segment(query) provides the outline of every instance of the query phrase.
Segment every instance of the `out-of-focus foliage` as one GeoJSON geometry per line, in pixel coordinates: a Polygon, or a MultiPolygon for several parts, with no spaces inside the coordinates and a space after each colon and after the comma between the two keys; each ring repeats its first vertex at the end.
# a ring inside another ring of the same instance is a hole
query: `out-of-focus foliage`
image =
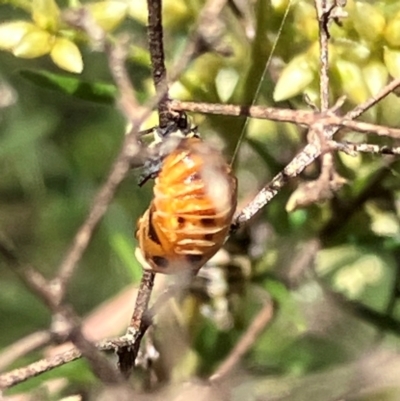
{"type": "MultiPolygon", "coordinates": [[[[10,51],[16,57],[29,59],[43,56],[49,54],[53,62],[62,69],[74,73],[81,73],[83,68],[83,62],[81,53],[74,41],[79,41],[79,32],[68,27],[61,17],[61,10],[54,0],[32,0],[32,2],[24,4],[24,8],[30,11],[32,22],[24,20],[11,20],[0,25],[0,50],[10,51]]],[[[96,25],[108,32],[116,28],[124,19],[128,10],[128,5],[119,1],[104,1],[86,5],[86,9],[96,25]]]]}
{"type": "MultiPolygon", "coordinates": [[[[265,399],[336,400],[349,394],[361,400],[393,400],[399,395],[395,382],[376,382],[368,394],[359,395],[367,378],[376,373],[373,363],[368,371],[358,372],[363,357],[372,349],[397,347],[399,310],[394,289],[398,280],[400,239],[399,208],[399,161],[390,156],[336,156],[339,173],[349,181],[332,200],[290,213],[284,207],[299,182],[291,182],[268,207],[227,243],[226,252],[199,273],[190,296],[169,305],[159,317],[153,339],[160,355],[154,369],[160,379],[175,381],[212,373],[236,343],[263,304],[272,298],[276,305],[274,320],[243,361],[239,380],[232,384],[238,399],[249,399],[250,394],[265,399]],[[350,387],[344,379],[358,371],[350,387]],[[332,290],[342,293],[345,299],[336,299],[332,290]],[[318,241],[321,251],[311,245],[318,241]],[[359,303],[346,304],[346,298],[359,303]]],[[[94,47],[84,33],[66,25],[61,17],[68,7],[80,7],[79,1],[0,1],[0,100],[8,98],[10,104],[0,110],[0,235],[15,244],[20,256],[51,278],[86,214],[121,145],[127,123],[111,102],[116,92],[109,73],[105,54],[94,47]],[[72,76],[61,70],[82,74],[72,76]]],[[[294,108],[307,107],[301,95],[305,94],[318,105],[318,26],[312,1],[292,1],[286,17],[289,1],[230,1],[211,31],[218,50],[203,53],[193,61],[171,89],[171,97],[188,100],[242,104],[282,105],[294,108]],[[265,77],[263,72],[270,58],[265,77]]],[[[349,2],[344,9],[348,16],[330,24],[331,104],[344,93],[349,107],[366,100],[400,72],[399,1],[349,2]]],[[[139,280],[141,270],[133,255],[136,241],[133,237],[135,221],[150,203],[151,185],[138,189],[135,171],[121,186],[71,283],[67,299],[82,316],[103,302],[108,302],[128,285],[139,280]]],[[[235,163],[242,206],[307,143],[300,127],[253,119],[249,123],[235,163]]],[[[127,65],[138,98],[143,104],[153,94],[146,34],[146,1],[108,1],[83,3],[112,40],[121,32],[129,32],[132,38],[127,65]]],[[[0,320],[2,324],[1,347],[50,324],[51,315],[2,262],[0,274],[0,320]]],[[[166,62],[171,75],[204,4],[203,0],[164,2],[166,62]]],[[[220,147],[228,158],[233,156],[245,119],[219,116],[194,116],[205,139],[220,147]]],[[[35,391],[52,376],[65,379],[51,397],[93,390],[95,381],[84,363],[78,362],[17,387],[13,391],[35,391]]],[[[367,119],[394,126],[400,125],[400,99],[393,93],[367,113],[367,119]]],[[[315,179],[319,173],[317,165],[307,169],[301,179],[315,179]]],[[[40,357],[39,353],[17,361],[13,366],[21,366],[40,357]]],[[[346,138],[361,143],[367,138],[350,132],[346,138]]],[[[398,364],[386,364],[388,378],[398,364]]],[[[138,373],[136,383],[144,387],[146,381],[138,373]]],[[[387,143],[382,139],[368,138],[377,143],[387,143]]]]}
{"type": "MultiPolygon", "coordinates": [[[[346,7],[340,11],[338,19],[331,23],[330,60],[331,71],[337,79],[330,88],[335,99],[344,93],[353,105],[364,101],[379,90],[388,82],[389,76],[398,77],[399,73],[398,52],[400,43],[398,39],[399,34],[396,30],[399,25],[400,12],[397,2],[380,1],[371,3],[351,0],[347,2],[346,7]]],[[[310,98],[317,102],[319,96],[317,88],[311,82],[318,79],[318,29],[313,5],[306,1],[297,1],[293,7],[294,21],[290,27],[298,47],[298,58],[299,62],[288,53],[282,55],[290,58],[288,65],[284,69],[273,92],[275,101],[281,101],[306,92],[310,98]]]]}

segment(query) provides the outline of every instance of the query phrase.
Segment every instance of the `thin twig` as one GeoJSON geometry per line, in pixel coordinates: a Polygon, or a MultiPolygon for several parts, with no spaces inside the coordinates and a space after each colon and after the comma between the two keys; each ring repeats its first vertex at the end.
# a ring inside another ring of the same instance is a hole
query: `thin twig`
{"type": "Polygon", "coordinates": [[[301,110],[283,109],[261,106],[248,106],[211,103],[191,102],[186,102],[175,100],[173,100],[169,103],[171,108],[177,111],[186,111],[217,115],[240,116],[244,116],[261,119],[267,119],[275,121],[288,122],[309,125],[315,121],[315,111],[301,110]]]}
{"type": "MultiPolygon", "coordinates": [[[[140,126],[150,114],[150,110],[139,107],[135,97],[135,93],[124,66],[126,53],[125,52],[126,44],[123,40],[124,43],[117,42],[114,47],[108,43],[104,42],[103,45],[107,55],[110,69],[119,90],[120,98],[120,104],[123,112],[129,121],[134,124],[130,132],[125,138],[122,148],[113,165],[105,182],[95,197],[90,208],[90,211],[86,219],[78,230],[67,252],[58,269],[58,273],[52,283],[57,292],[57,302],[61,303],[66,291],[66,287],[91,239],[94,231],[105,213],[115,194],[116,190],[131,168],[132,160],[140,154],[141,148],[136,137],[140,126]]],[[[86,14],[83,14],[82,19],[87,18],[86,14]]],[[[86,25],[79,21],[79,25],[86,25]]]]}
{"type": "MultiPolygon", "coordinates": [[[[329,108],[329,49],[328,45],[329,37],[329,31],[328,26],[330,18],[330,14],[334,6],[333,5],[327,8],[327,0],[315,0],[315,4],[319,25],[319,39],[320,61],[320,108],[321,112],[326,112],[329,108]]],[[[325,132],[321,130],[321,134],[317,140],[321,140],[321,146],[324,151],[322,155],[321,172],[320,176],[314,185],[318,192],[314,202],[318,202],[318,198],[323,199],[326,195],[331,193],[330,188],[330,183],[334,180],[335,170],[333,156],[326,144],[326,139],[325,132]]]]}
{"type": "Polygon", "coordinates": [[[153,287],[154,283],[155,275],[150,272],[145,270],[143,273],[143,278],[139,288],[137,297],[134,311],[129,328],[129,330],[133,330],[135,332],[140,329],[143,324],[143,317],[148,308],[150,297],[153,287]]]}
{"type": "Polygon", "coordinates": [[[68,306],[64,305],[60,305],[57,301],[57,294],[51,291],[47,282],[40,273],[30,266],[26,267],[18,258],[14,250],[3,241],[0,244],[0,252],[5,258],[8,266],[18,274],[22,282],[47,305],[53,314],[53,318],[56,316],[63,321],[64,335],[76,345],[87,359],[93,370],[103,382],[110,383],[119,383],[121,379],[116,370],[106,361],[102,355],[97,352],[89,341],[85,339],[80,329],[80,320],[68,306]]]}
{"type": "Polygon", "coordinates": [[[140,342],[151,323],[152,319],[146,316],[154,282],[155,274],[144,269],[143,275],[138,292],[134,309],[130,324],[127,330],[126,336],[134,338],[133,343],[125,347],[120,348],[117,353],[119,358],[118,365],[120,370],[125,377],[129,377],[135,365],[135,361],[139,350],[140,342]]]}
{"type": "Polygon", "coordinates": [[[390,82],[376,94],[369,99],[365,102],[359,105],[345,115],[345,119],[350,120],[354,120],[360,116],[366,111],[375,105],[380,101],[391,93],[400,86],[400,77],[390,82]]]}
{"type": "Polygon", "coordinates": [[[93,372],[103,383],[112,384],[119,384],[123,382],[123,378],[111,363],[98,351],[93,343],[86,339],[81,330],[81,322],[79,318],[71,308],[66,305],[60,305],[53,309],[53,321],[55,316],[57,316],[57,321],[63,330],[65,339],[70,341],[78,348],[89,364],[93,372]]]}
{"type": "Polygon", "coordinates": [[[328,25],[332,8],[327,9],[327,0],[315,0],[315,5],[317,12],[317,17],[319,24],[319,39],[320,61],[320,102],[321,100],[320,108],[322,112],[328,110],[329,106],[329,62],[328,64],[329,56],[329,47],[328,49],[329,34],[328,25]]]}
{"type": "MultiPolygon", "coordinates": [[[[115,351],[118,353],[127,348],[131,349],[137,347],[133,352],[136,356],[141,339],[151,323],[153,317],[171,296],[173,296],[181,286],[173,286],[160,296],[151,309],[147,309],[146,299],[141,299],[136,302],[139,304],[138,310],[144,310],[146,317],[139,322],[136,316],[131,317],[134,325],[141,325],[137,331],[130,330],[130,333],[123,336],[104,340],[98,342],[94,345],[98,351],[115,351]]],[[[81,358],[83,353],[77,348],[71,345],[71,348],[61,353],[38,361],[24,367],[0,375],[0,388],[9,388],[36,376],[49,371],[53,369],[81,358]]],[[[142,296],[151,293],[142,291],[142,296]]],[[[137,312],[135,307],[135,314],[137,312]]]]}
{"type": "MultiPolygon", "coordinates": [[[[163,37],[161,0],[148,0],[148,38],[152,67],[153,79],[158,99],[159,126],[166,126],[172,117],[169,112],[170,108],[168,100],[168,84],[164,58],[163,37]]],[[[132,346],[124,347],[118,350],[119,362],[120,370],[127,378],[133,369],[139,348],[141,339],[151,323],[151,318],[155,308],[153,308],[151,313],[148,313],[148,306],[155,277],[154,273],[148,271],[144,271],[137,297],[135,306],[130,325],[127,331],[127,336],[133,336],[135,339],[132,346]]],[[[203,10],[199,18],[198,29],[195,33],[194,39],[190,40],[182,56],[179,61],[178,67],[174,72],[174,81],[181,74],[191,60],[199,54],[200,43],[203,37],[200,31],[201,26],[208,20],[212,19],[217,16],[227,0],[221,0],[217,3],[213,0],[209,0],[203,10]]]]}
{"type": "MultiPolygon", "coordinates": [[[[395,138],[400,138],[400,129],[394,128],[358,121],[354,121],[351,119],[354,114],[352,111],[342,117],[328,111],[324,113],[314,112],[316,111],[283,109],[261,106],[244,106],[224,104],[216,104],[189,102],[183,102],[174,100],[169,103],[171,108],[177,111],[185,111],[202,113],[235,116],[246,116],[258,119],[266,119],[274,121],[285,122],[310,126],[314,124],[318,121],[328,126],[351,129],[355,131],[373,134],[395,138]]],[[[388,94],[385,90],[381,95],[385,96],[388,94]]],[[[363,105],[370,105],[369,101],[363,105]]],[[[400,85],[399,79],[396,86],[400,85]]]]}
{"type": "Polygon", "coordinates": [[[215,32],[210,33],[210,26],[215,26],[216,21],[220,17],[221,12],[227,1],[228,0],[207,0],[199,16],[192,32],[189,36],[186,46],[178,60],[170,71],[170,77],[169,82],[170,84],[178,79],[191,62],[206,51],[214,50],[215,44],[219,39],[219,34],[215,35],[215,32]]]}
{"type": "Polygon", "coordinates": [[[228,356],[209,379],[211,382],[222,381],[227,375],[231,371],[254,344],[257,339],[263,331],[268,323],[270,323],[274,313],[273,303],[271,300],[267,300],[265,305],[262,307],[261,311],[257,314],[248,328],[237,343],[228,356]]]}
{"type": "Polygon", "coordinates": [[[359,152],[363,153],[367,153],[387,155],[400,155],[400,147],[396,147],[382,146],[376,144],[360,143],[341,142],[331,141],[326,142],[330,148],[335,150],[344,152],[354,157],[359,152]]]}
{"type": "MultiPolygon", "coordinates": [[[[140,114],[142,111],[132,99],[123,97],[122,106],[125,114],[137,116],[134,121],[138,124],[127,137],[122,150],[115,163],[106,182],[99,192],[93,203],[90,214],[75,236],[74,242],[61,265],[59,278],[49,284],[46,279],[32,268],[17,264],[17,270],[26,284],[45,301],[53,312],[61,313],[72,326],[68,334],[89,360],[93,368],[101,378],[109,374],[109,366],[104,364],[94,348],[82,335],[74,315],[60,306],[68,282],[84,252],[96,227],[112,199],[117,187],[126,175],[132,158],[140,152],[136,142],[137,128],[150,112],[140,114]],[[53,289],[55,284],[59,292],[55,298],[53,289]]],[[[250,107],[223,105],[208,105],[199,110],[199,104],[195,105],[191,111],[205,111],[208,107],[209,112],[216,114],[247,115],[258,118],[268,118],[280,121],[287,121],[307,125],[318,132],[327,128],[326,135],[329,146],[342,150],[372,151],[374,145],[340,144],[330,140],[340,127],[344,127],[370,133],[400,138],[400,130],[383,127],[352,120],[374,105],[400,85],[400,80],[394,80],[374,97],[357,107],[343,118],[335,115],[321,114],[308,111],[281,110],[262,107],[250,107]]],[[[258,194],[253,203],[253,210],[236,218],[239,223],[246,221],[256,212],[272,199],[288,179],[297,175],[321,154],[321,147],[315,144],[309,144],[273,181],[258,194]]],[[[25,376],[11,372],[0,377],[0,385],[19,382],[77,358],[81,357],[81,351],[74,349],[68,355],[54,357],[51,362],[46,365],[45,370],[40,371],[42,361],[19,370],[26,369],[25,376]],[[60,363],[56,365],[56,357],[60,363]]],[[[136,341],[129,340],[126,344],[121,342],[116,348],[135,345],[137,348],[145,331],[144,327],[148,324],[142,314],[132,318],[131,327],[136,328],[134,332],[136,341]]],[[[158,85],[158,98],[162,100],[159,108],[161,125],[161,114],[166,111],[165,102],[167,98],[167,89],[165,67],[163,76],[161,67],[160,81],[166,85],[158,85]]],[[[228,367],[217,371],[220,377],[225,375],[224,369],[230,369],[246,351],[235,351],[234,362],[229,364],[228,367]]],[[[189,103],[171,102],[173,108],[190,111],[186,106],[193,105],[189,103]]],[[[120,377],[113,372],[105,381],[119,383],[120,377]]],[[[139,304],[143,305],[142,311],[147,310],[148,298],[143,297],[139,304]]],[[[153,21],[161,27],[160,15],[153,21]]],[[[158,30],[161,38],[157,45],[162,45],[162,30],[158,30]]],[[[382,146],[379,153],[389,153],[382,146]]],[[[149,0],[149,9],[155,2],[149,0]]],[[[392,154],[396,154],[396,148],[392,148],[392,154]]],[[[329,106],[321,105],[322,111],[329,106]]],[[[150,297],[151,289],[145,295],[150,297]]],[[[128,90],[133,97],[133,90],[128,90]]],[[[163,55],[159,55],[163,63],[163,55]]],[[[116,80],[118,86],[123,85],[116,80]]],[[[8,258],[7,252],[2,254],[8,258]]],[[[156,15],[161,11],[160,7],[156,15]]],[[[156,2],[159,7],[160,2],[156,2]]]]}
{"type": "MultiPolygon", "coordinates": [[[[151,312],[148,311],[148,306],[155,277],[153,273],[145,271],[142,278],[131,322],[126,335],[135,337],[134,346],[124,347],[118,351],[120,369],[127,378],[134,367],[141,339],[151,323],[151,319],[157,308],[153,307],[151,312]]],[[[164,126],[171,116],[168,112],[170,106],[167,102],[168,85],[164,61],[164,54],[162,36],[161,5],[153,1],[148,1],[149,13],[149,46],[151,57],[154,83],[159,101],[158,106],[160,126],[164,126]]],[[[194,40],[190,41],[182,57],[179,61],[179,67],[174,74],[174,80],[179,76],[190,61],[198,54],[198,47],[202,37],[201,33],[196,33],[194,40]]],[[[199,27],[208,19],[212,19],[219,11],[223,6],[226,1],[222,0],[217,4],[212,0],[207,3],[202,12],[199,19],[199,27]]]]}
{"type": "Polygon", "coordinates": [[[147,32],[152,68],[153,80],[157,94],[163,93],[163,95],[158,104],[159,124],[161,127],[165,127],[171,119],[167,103],[168,95],[168,90],[167,75],[165,66],[165,62],[163,40],[162,13],[162,4],[161,0],[147,0],[148,12],[148,27],[147,32]]]}
{"type": "Polygon", "coordinates": [[[135,96],[135,91],[125,66],[129,44],[129,36],[124,36],[113,45],[107,42],[106,41],[104,46],[107,57],[109,69],[112,75],[119,92],[119,99],[118,101],[120,108],[127,119],[133,126],[139,126],[141,119],[149,108],[144,108],[139,105],[135,96]]]}
{"type": "Polygon", "coordinates": [[[400,129],[383,126],[378,125],[364,122],[360,121],[355,121],[347,119],[348,114],[344,119],[342,119],[338,125],[344,128],[352,129],[353,130],[359,132],[381,136],[385,136],[390,137],[396,139],[400,139],[400,129]]]}
{"type": "MultiPolygon", "coordinates": [[[[310,143],[286,166],[284,170],[274,177],[272,181],[263,188],[260,191],[249,204],[242,209],[235,217],[232,226],[233,231],[249,220],[259,211],[272,200],[279,191],[290,179],[297,176],[321,154],[321,147],[315,144],[310,143]]],[[[364,112],[375,105],[377,102],[385,97],[395,89],[400,86],[400,79],[396,79],[389,84],[378,93],[375,97],[368,100],[351,111],[344,116],[344,120],[350,120],[359,116],[364,112]]],[[[338,132],[339,126],[332,125],[329,130],[325,130],[325,136],[327,141],[331,140],[334,135],[338,132]]],[[[323,129],[323,121],[318,124],[314,123],[318,130],[323,129]]],[[[328,117],[334,119],[334,115],[328,117]]]]}
{"type": "Polygon", "coordinates": [[[1,254],[12,271],[18,275],[26,287],[34,293],[38,295],[45,304],[51,309],[55,307],[55,295],[49,283],[41,273],[31,266],[25,264],[20,260],[12,246],[3,238],[0,241],[0,254],[1,254]]]}
{"type": "Polygon", "coordinates": [[[232,229],[235,230],[250,219],[274,198],[277,194],[286,184],[290,179],[297,176],[321,154],[320,146],[313,143],[310,143],[304,148],[302,152],[295,156],[291,162],[285,167],[283,171],[279,173],[263,188],[259,192],[235,217],[233,221],[232,229]]]}
{"type": "MultiPolygon", "coordinates": [[[[324,122],[319,129],[310,129],[308,137],[309,141],[319,141],[322,152],[321,163],[321,172],[318,179],[299,186],[296,203],[306,205],[331,198],[335,189],[336,191],[340,186],[335,184],[336,181],[340,182],[339,178],[336,172],[333,157],[331,150],[327,145],[327,142],[331,137],[332,128],[324,122]]],[[[319,25],[320,74],[320,109],[322,114],[328,113],[331,116],[337,117],[336,114],[342,104],[341,100],[329,111],[329,49],[328,45],[329,39],[329,31],[328,27],[330,19],[330,15],[335,5],[327,6],[327,0],[315,0],[315,7],[317,11],[317,18],[319,25]]]]}
{"type": "Polygon", "coordinates": [[[60,302],[65,293],[66,285],[77,267],[77,265],[88,245],[92,237],[93,233],[106,211],[113,198],[118,187],[126,176],[131,167],[131,160],[139,153],[140,149],[137,143],[136,138],[138,127],[135,128],[125,139],[124,144],[105,182],[93,200],[88,216],[82,224],[74,238],[71,246],[67,252],[59,268],[59,272],[52,283],[59,288],[58,302],[60,302]]]}
{"type": "Polygon", "coordinates": [[[69,336],[70,341],[77,347],[88,362],[93,373],[105,384],[114,385],[123,383],[124,381],[122,376],[106,358],[96,347],[96,346],[85,338],[79,326],[76,325],[69,336]]]}
{"type": "MultiPolygon", "coordinates": [[[[124,144],[105,182],[92,202],[88,216],[77,232],[70,247],[60,265],[57,276],[52,283],[53,287],[59,292],[59,301],[60,303],[66,291],[66,285],[76,269],[77,265],[88,245],[95,229],[106,211],[115,194],[117,188],[129,171],[133,160],[139,157],[142,149],[137,145],[137,136],[139,127],[149,116],[154,105],[158,105],[161,110],[160,119],[166,116],[164,112],[167,108],[165,103],[168,98],[168,89],[164,61],[164,52],[161,44],[156,42],[163,35],[160,31],[161,16],[159,15],[161,10],[156,1],[149,0],[150,7],[149,12],[149,42],[150,52],[153,64],[153,74],[157,95],[144,107],[139,107],[134,95],[134,90],[124,67],[124,44],[117,43],[114,48],[106,42],[103,43],[108,58],[110,70],[120,93],[120,104],[123,112],[129,121],[135,124],[125,139],[124,144]]],[[[84,12],[74,16],[76,25],[85,28],[90,37],[93,26],[93,21],[87,22],[88,17],[84,12]]],[[[185,60],[179,60],[180,74],[185,69],[187,64],[185,60]]],[[[185,57],[192,58],[195,54],[187,52],[185,57]]],[[[177,71],[174,75],[174,80],[178,78],[177,71]]],[[[164,121],[160,121],[160,126],[165,125],[164,121]]],[[[95,33],[96,39],[99,35],[95,33]]]]}
{"type": "MultiPolygon", "coordinates": [[[[162,16],[162,5],[161,0],[147,0],[148,10],[148,39],[150,55],[152,67],[153,80],[156,92],[159,97],[158,109],[159,123],[160,127],[165,127],[172,118],[169,111],[168,102],[168,86],[164,55],[162,16]]],[[[147,311],[149,302],[151,295],[155,277],[154,273],[150,271],[144,270],[135,305],[131,321],[126,335],[135,338],[134,345],[122,348],[118,350],[118,365],[120,370],[125,377],[129,377],[135,365],[135,361],[139,350],[141,340],[145,333],[151,322],[146,320],[144,316],[147,311]]]]}
{"type": "MultiPolygon", "coordinates": [[[[42,359],[26,366],[0,375],[0,388],[7,388],[12,387],[29,379],[34,377],[70,362],[74,361],[82,357],[82,352],[76,347],[71,347],[71,349],[51,357],[42,359]]],[[[132,343],[131,339],[124,336],[113,339],[109,339],[101,341],[96,344],[96,349],[99,351],[105,351],[116,350],[132,343]]]]}
{"type": "Polygon", "coordinates": [[[18,369],[13,370],[4,374],[0,375],[0,389],[10,388],[29,379],[51,370],[64,364],[75,360],[81,357],[82,353],[76,348],[74,348],[61,354],[47,359],[43,359],[18,369]]]}
{"type": "Polygon", "coordinates": [[[50,343],[52,338],[51,332],[43,330],[32,333],[23,338],[16,341],[11,345],[1,351],[0,356],[0,371],[2,371],[11,364],[19,358],[28,354],[50,343]]]}

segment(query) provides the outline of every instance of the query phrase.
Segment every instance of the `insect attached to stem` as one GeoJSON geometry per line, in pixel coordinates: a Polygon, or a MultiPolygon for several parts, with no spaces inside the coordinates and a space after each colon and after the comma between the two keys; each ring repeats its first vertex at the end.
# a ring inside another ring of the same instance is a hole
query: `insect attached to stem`
{"type": "Polygon", "coordinates": [[[230,166],[218,151],[199,138],[196,128],[190,127],[185,114],[180,114],[176,121],[164,129],[156,129],[157,139],[153,145],[157,150],[159,157],[150,159],[145,165],[145,173],[140,179],[139,185],[143,185],[149,178],[155,178],[154,196],[149,207],[138,222],[137,237],[140,244],[136,254],[143,263],[145,268],[155,272],[168,274],[188,270],[195,273],[221,248],[228,233],[237,202],[237,181],[230,166]]]}

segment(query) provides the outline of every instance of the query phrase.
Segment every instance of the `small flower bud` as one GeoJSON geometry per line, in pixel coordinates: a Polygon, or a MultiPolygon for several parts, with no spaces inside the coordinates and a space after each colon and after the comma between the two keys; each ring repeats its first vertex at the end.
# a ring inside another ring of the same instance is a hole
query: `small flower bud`
{"type": "Polygon", "coordinates": [[[356,2],[356,5],[353,16],[354,26],[360,37],[368,41],[375,42],[381,37],[384,31],[386,22],[384,16],[376,4],[373,5],[365,2],[356,2]]]}
{"type": "Polygon", "coordinates": [[[50,52],[53,44],[54,38],[51,34],[46,31],[36,28],[36,29],[26,34],[21,40],[18,45],[13,48],[13,53],[16,57],[25,58],[36,58],[44,55],[50,52]]]}
{"type": "Polygon", "coordinates": [[[107,32],[111,31],[117,27],[123,21],[126,16],[128,9],[128,7],[126,3],[118,1],[113,1],[103,1],[95,3],[88,4],[88,8],[97,24],[107,32]]]}
{"type": "Polygon", "coordinates": [[[18,45],[22,38],[28,33],[38,29],[35,25],[29,22],[23,21],[14,21],[0,24],[0,50],[6,50],[11,51],[14,47],[18,45]]]}
{"type": "Polygon", "coordinates": [[[387,47],[384,47],[384,62],[390,75],[394,78],[399,78],[400,76],[400,51],[398,50],[391,49],[387,47]]]}
{"type": "Polygon", "coordinates": [[[282,72],[276,85],[273,96],[275,101],[282,101],[301,94],[305,89],[315,78],[315,72],[312,64],[306,54],[302,54],[292,59],[282,72]]]}
{"type": "Polygon", "coordinates": [[[83,63],[81,54],[79,48],[73,42],[68,39],[64,38],[56,38],[54,45],[50,53],[50,55],[54,63],[60,68],[70,72],[77,73],[81,73],[83,69],[83,63]]]}
{"type": "Polygon", "coordinates": [[[54,0],[32,0],[32,17],[37,26],[45,30],[49,30],[53,32],[56,32],[58,28],[60,17],[60,10],[58,6],[54,0]]]}

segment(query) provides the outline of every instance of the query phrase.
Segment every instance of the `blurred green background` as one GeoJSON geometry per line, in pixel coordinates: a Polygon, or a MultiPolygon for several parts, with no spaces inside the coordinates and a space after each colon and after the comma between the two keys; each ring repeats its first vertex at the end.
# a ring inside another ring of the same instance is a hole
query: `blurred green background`
{"type": "MultiPolygon", "coordinates": [[[[161,351],[159,380],[174,381],[211,374],[236,343],[263,304],[272,298],[275,303],[274,320],[243,361],[241,374],[236,386],[238,399],[310,399],[396,400],[400,393],[392,377],[398,366],[399,309],[398,305],[400,233],[399,214],[399,163],[395,157],[378,155],[334,156],[338,173],[348,181],[332,200],[287,213],[285,206],[300,182],[318,178],[319,165],[312,166],[290,184],[260,213],[226,244],[226,253],[209,266],[194,283],[192,293],[162,315],[155,331],[155,341],[161,351]],[[167,349],[172,339],[177,345],[170,356],[167,349]],[[382,368],[386,381],[373,375],[382,368]],[[351,386],[343,377],[352,377],[351,386]]],[[[69,37],[82,51],[83,74],[73,75],[55,66],[49,56],[27,59],[15,57],[10,49],[0,52],[0,98],[10,97],[10,104],[0,110],[0,233],[3,239],[14,244],[21,259],[32,264],[48,277],[52,277],[78,227],[82,224],[97,190],[104,181],[123,140],[126,123],[110,96],[115,92],[104,52],[95,52],[84,35],[62,27],[48,29],[52,35],[69,37]],[[83,97],[69,94],[73,84],[87,82],[83,97]],[[61,88],[62,75],[74,79],[61,88]],[[51,91],[47,72],[55,73],[51,91]],[[96,94],[106,87],[106,95],[101,99],[96,94]]],[[[260,0],[252,2],[229,1],[207,37],[216,48],[199,56],[171,88],[171,96],[183,100],[243,104],[256,104],[289,108],[307,108],[303,94],[318,105],[318,66],[317,25],[312,1],[285,2],[260,0]]],[[[346,110],[371,97],[393,77],[400,75],[400,8],[400,1],[347,2],[348,17],[331,25],[331,104],[340,96],[347,95],[346,110]]],[[[151,184],[138,189],[134,170],[121,186],[92,240],[68,289],[68,300],[82,317],[102,303],[107,302],[141,277],[141,269],[134,257],[136,242],[134,235],[135,223],[151,200],[151,184]]],[[[244,205],[307,144],[304,128],[253,119],[246,127],[235,163],[239,184],[239,206],[244,205]]],[[[1,260],[0,281],[0,347],[6,347],[30,333],[50,327],[51,316],[42,303],[23,286],[1,260]]],[[[99,1],[100,17],[117,7],[119,12],[108,34],[115,39],[120,32],[129,32],[133,40],[127,66],[139,100],[143,103],[153,95],[145,28],[146,7],[143,1],[99,1]]],[[[201,0],[171,1],[164,2],[166,62],[170,72],[177,62],[204,4],[201,0]]],[[[82,360],[16,387],[13,392],[27,391],[37,395],[41,385],[51,377],[67,377],[67,384],[60,390],[39,397],[57,399],[63,394],[92,394],[94,379],[82,360]]],[[[195,115],[202,136],[220,149],[229,160],[233,155],[244,126],[244,118],[195,115]]],[[[400,102],[394,93],[366,113],[366,120],[385,125],[399,126],[400,102]]],[[[38,7],[38,2],[0,2],[0,22],[32,19],[26,9],[38,7]]],[[[339,134],[337,138],[395,146],[392,140],[354,133],[339,134]]],[[[21,366],[40,357],[39,353],[17,360],[12,367],[21,366]]],[[[59,2],[60,9],[74,5],[59,2]]],[[[156,125],[154,117],[145,126],[156,125]]]]}

